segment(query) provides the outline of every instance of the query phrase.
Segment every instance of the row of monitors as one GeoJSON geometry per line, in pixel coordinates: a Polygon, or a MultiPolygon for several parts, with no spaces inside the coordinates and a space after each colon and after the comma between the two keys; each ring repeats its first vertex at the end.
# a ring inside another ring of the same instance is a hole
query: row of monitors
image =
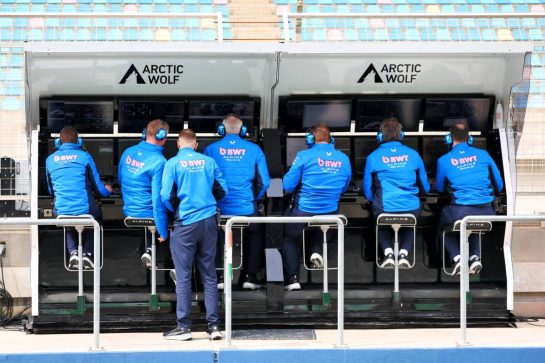
{"type": "Polygon", "coordinates": [[[43,103],[46,115],[45,125],[50,133],[57,133],[65,126],[69,125],[73,126],[81,133],[94,133],[109,134],[113,133],[116,104],[117,110],[118,133],[140,133],[150,120],[159,118],[169,123],[171,132],[180,132],[184,126],[184,120],[188,120],[189,128],[201,133],[212,133],[216,131],[217,124],[223,120],[224,116],[230,113],[235,113],[239,115],[250,131],[259,115],[259,102],[252,100],[229,100],[225,99],[205,100],[192,100],[165,98],[158,99],[136,99],[100,100],[50,99],[43,103]]]}
{"type": "MultiPolygon", "coordinates": [[[[355,137],[351,138],[335,137],[335,148],[343,152],[350,158],[352,166],[353,172],[356,176],[362,176],[367,156],[378,147],[378,143],[375,137],[355,137]]],[[[424,137],[405,137],[402,143],[407,146],[419,152],[423,159],[426,171],[430,177],[434,177],[436,173],[437,159],[449,151],[449,147],[445,144],[444,137],[440,136],[426,136],[424,137]]],[[[298,137],[288,137],[286,140],[286,166],[291,166],[296,155],[299,151],[307,149],[304,138],[298,137]]],[[[473,144],[472,146],[486,150],[487,146],[486,137],[473,137],[473,144]]]]}
{"type": "Polygon", "coordinates": [[[438,131],[447,130],[454,124],[462,122],[468,125],[471,131],[487,131],[492,129],[492,124],[496,97],[480,95],[464,96],[435,96],[423,97],[411,96],[381,97],[373,96],[345,99],[294,99],[290,97],[280,98],[279,126],[283,127],[289,132],[302,132],[319,123],[326,123],[334,132],[350,131],[351,120],[356,120],[356,132],[378,131],[381,122],[386,118],[395,117],[400,121],[405,131],[419,131],[419,122],[423,120],[424,131],[438,131]]]}

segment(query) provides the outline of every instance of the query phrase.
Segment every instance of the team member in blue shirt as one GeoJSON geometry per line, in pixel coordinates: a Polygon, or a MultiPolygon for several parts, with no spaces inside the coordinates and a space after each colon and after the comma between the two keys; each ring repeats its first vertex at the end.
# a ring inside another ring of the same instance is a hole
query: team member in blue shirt
{"type": "Polygon", "coordinates": [[[227,195],[227,185],[214,159],[196,152],[196,134],[191,130],[187,129],[180,132],[178,140],[179,153],[165,164],[162,180],[161,198],[166,207],[175,214],[174,229],[171,234],[170,247],[176,272],[177,314],[177,328],[163,334],[166,339],[179,340],[191,340],[191,281],[193,261],[195,257],[204,288],[205,302],[209,339],[214,340],[221,339],[222,335],[219,329],[219,314],[217,285],[215,266],[216,246],[218,234],[216,216],[217,202],[227,195]]]}
{"type": "MultiPolygon", "coordinates": [[[[289,216],[308,216],[338,213],[338,205],[341,194],[347,190],[351,177],[351,168],[349,158],[343,153],[335,148],[331,141],[330,131],[326,125],[319,125],[306,135],[308,145],[312,147],[297,154],[288,173],[284,176],[283,183],[284,190],[293,194],[292,203],[284,215],[289,216]]],[[[285,290],[295,290],[301,288],[298,277],[299,269],[299,247],[297,243],[306,225],[302,224],[285,224],[284,229],[284,235],[282,247],[282,253],[284,272],[287,278],[285,290]]],[[[310,261],[316,269],[323,267],[322,248],[322,242],[319,238],[314,240],[310,261]]]]}
{"type": "MultiPolygon", "coordinates": [[[[160,193],[161,187],[161,181],[164,165],[166,161],[162,153],[166,141],[169,128],[168,123],[158,119],[149,122],[143,133],[143,140],[136,145],[125,150],[120,159],[118,171],[118,179],[120,183],[124,206],[123,211],[126,217],[149,218],[154,218],[159,234],[159,240],[164,242],[168,237],[168,223],[166,209],[161,201],[160,193]]],[[[151,233],[147,230],[145,251],[141,258],[142,263],[147,267],[151,267],[151,233]]]]}
{"type": "MultiPolygon", "coordinates": [[[[429,193],[429,184],[423,162],[418,152],[402,144],[403,134],[401,125],[395,117],[382,121],[377,137],[381,145],[367,157],[364,173],[364,193],[367,200],[372,203],[372,211],[375,219],[382,213],[411,213],[418,219],[421,211],[419,193],[429,193]]],[[[384,254],[384,258],[381,267],[393,267],[395,263],[395,258],[392,247],[393,231],[388,227],[378,229],[378,241],[384,254]]],[[[407,257],[412,249],[414,241],[413,229],[403,228],[399,230],[400,246],[398,264],[400,268],[408,268],[410,264],[407,257]]]]}
{"type": "MultiPolygon", "coordinates": [[[[46,178],[49,191],[54,197],[54,212],[56,216],[61,215],[75,216],[85,214],[92,215],[99,223],[102,218],[101,210],[94,199],[98,197],[108,197],[112,191],[111,185],[103,185],[93,159],[91,155],[82,149],[83,143],[75,128],[66,125],[60,132],[59,139],[55,140],[56,151],[49,156],[46,161],[46,178]]],[[[78,237],[74,228],[67,229],[66,242],[69,255],[69,269],[78,269],[78,237]]],[[[83,252],[82,261],[84,269],[90,269],[94,268],[92,256],[93,248],[93,234],[84,230],[83,235],[83,252]]]]}
{"type": "MultiPolygon", "coordinates": [[[[495,198],[495,193],[503,190],[503,182],[498,168],[486,150],[470,147],[471,141],[467,125],[462,123],[452,126],[446,138],[447,143],[452,143],[452,150],[438,159],[436,182],[437,191],[451,194],[451,204],[443,209],[440,220],[440,226],[444,228],[469,215],[495,215],[492,203],[495,198]]],[[[478,239],[478,235],[472,234],[469,238],[470,248],[469,271],[472,275],[479,273],[482,268],[478,239]]],[[[452,234],[445,234],[445,245],[450,257],[454,263],[454,274],[460,274],[460,261],[459,240],[452,234]]]]}
{"type": "MultiPolygon", "coordinates": [[[[218,165],[228,185],[229,195],[221,200],[218,204],[222,215],[257,216],[257,203],[263,197],[269,186],[270,180],[265,157],[261,149],[256,144],[242,139],[246,134],[246,128],[238,116],[234,114],[230,114],[225,117],[217,132],[225,138],[210,145],[204,150],[204,154],[213,158],[218,165]]],[[[244,279],[243,288],[248,289],[257,289],[261,287],[256,275],[262,269],[262,255],[264,247],[264,238],[262,229],[259,224],[252,224],[245,229],[247,238],[244,248],[243,270],[246,274],[244,279]]],[[[217,247],[216,267],[223,267],[223,242],[217,247]]],[[[218,275],[219,287],[222,288],[223,274],[218,275]]]]}

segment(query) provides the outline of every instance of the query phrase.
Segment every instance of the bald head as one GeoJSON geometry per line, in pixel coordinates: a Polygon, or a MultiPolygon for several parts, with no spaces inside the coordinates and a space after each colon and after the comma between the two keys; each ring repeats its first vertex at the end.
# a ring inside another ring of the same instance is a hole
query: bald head
{"type": "Polygon", "coordinates": [[[178,148],[180,149],[189,147],[193,149],[196,149],[197,145],[196,139],[196,135],[194,131],[190,129],[185,129],[181,131],[180,131],[177,142],[178,148]]]}
{"type": "Polygon", "coordinates": [[[237,114],[229,114],[224,117],[223,123],[225,127],[226,134],[239,134],[243,123],[242,121],[237,114]]]}
{"type": "Polygon", "coordinates": [[[467,125],[463,123],[457,123],[450,128],[450,133],[453,141],[453,145],[455,145],[461,143],[467,142],[469,138],[469,129],[467,125]]]}

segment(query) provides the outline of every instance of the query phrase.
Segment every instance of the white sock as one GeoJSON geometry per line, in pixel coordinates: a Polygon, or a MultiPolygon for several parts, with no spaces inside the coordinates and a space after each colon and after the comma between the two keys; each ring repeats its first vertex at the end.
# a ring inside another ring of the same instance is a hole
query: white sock
{"type": "Polygon", "coordinates": [[[387,248],[384,250],[384,254],[385,256],[389,254],[393,254],[393,249],[391,248],[387,248]]]}
{"type": "Polygon", "coordinates": [[[408,256],[408,251],[404,249],[401,249],[399,252],[399,254],[406,254],[404,255],[408,256]]]}

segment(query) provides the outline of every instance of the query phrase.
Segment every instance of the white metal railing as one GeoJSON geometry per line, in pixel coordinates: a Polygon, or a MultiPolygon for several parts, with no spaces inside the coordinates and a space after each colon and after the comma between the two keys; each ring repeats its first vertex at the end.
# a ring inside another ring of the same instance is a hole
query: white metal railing
{"type": "Polygon", "coordinates": [[[232,269],[233,261],[233,243],[232,226],[236,223],[263,223],[267,224],[282,223],[312,223],[316,225],[323,224],[336,224],[338,231],[338,266],[337,289],[337,315],[338,325],[337,344],[340,346],[344,345],[344,224],[341,216],[337,215],[320,215],[322,216],[299,217],[246,217],[238,216],[230,218],[227,222],[225,228],[226,232],[224,262],[224,286],[226,342],[229,347],[232,339],[232,292],[231,281],[233,277],[232,269]]]}

